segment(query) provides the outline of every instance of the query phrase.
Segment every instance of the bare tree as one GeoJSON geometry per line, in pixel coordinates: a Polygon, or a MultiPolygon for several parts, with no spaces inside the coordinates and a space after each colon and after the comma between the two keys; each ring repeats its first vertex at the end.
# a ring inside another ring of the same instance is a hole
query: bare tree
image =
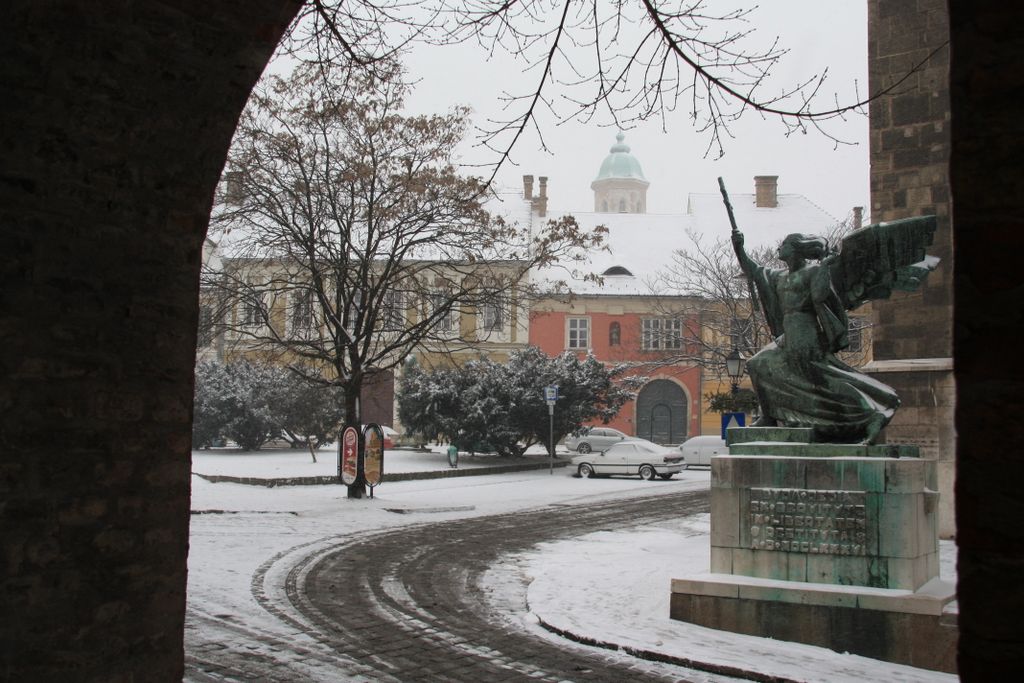
{"type": "MultiPolygon", "coordinates": [[[[672,265],[648,280],[652,293],[677,293],[679,298],[660,298],[660,313],[665,317],[697,320],[699,324],[690,328],[679,326],[685,337],[681,343],[663,344],[663,348],[677,348],[681,350],[657,362],[700,366],[721,380],[726,377],[725,360],[735,347],[747,359],[773,340],[772,336],[759,306],[737,261],[730,240],[722,238],[710,241],[699,233],[687,231],[692,248],[678,250],[674,253],[672,265]]],[[[870,327],[864,315],[850,318],[851,335],[855,340],[850,349],[842,354],[843,360],[854,366],[863,365],[867,358],[864,336],[870,327]]],[[[844,236],[856,227],[852,214],[822,233],[832,248],[838,248],[844,236]]],[[[777,259],[776,244],[748,250],[754,260],[780,268],[784,265],[777,259]]]]}
{"type": "Polygon", "coordinates": [[[653,118],[667,128],[667,113],[684,111],[696,129],[707,134],[706,155],[722,156],[733,123],[749,111],[782,122],[784,134],[814,130],[840,143],[827,122],[853,115],[864,115],[869,101],[897,91],[932,58],[934,52],[879,92],[863,93],[855,82],[842,97],[831,88],[827,67],[791,84],[778,84],[772,72],[789,51],[775,39],[764,43],[755,32],[756,8],[721,10],[702,0],[639,0],[635,2],[590,0],[360,0],[346,4],[333,0],[310,0],[294,26],[288,48],[293,54],[322,61],[347,61],[371,68],[378,56],[395,54],[416,40],[440,44],[475,40],[488,55],[503,51],[517,57],[535,77],[534,85],[525,92],[508,92],[505,98],[507,117],[480,125],[481,143],[497,152],[496,167],[506,159],[526,130],[533,129],[544,146],[544,134],[538,123],[539,112],[548,111],[559,121],[599,118],[622,129],[653,118]]]}
{"type": "Polygon", "coordinates": [[[204,288],[221,307],[217,319],[235,352],[271,358],[311,381],[343,388],[346,424],[360,424],[359,395],[372,375],[397,367],[415,348],[444,352],[471,347],[508,332],[514,308],[531,295],[525,275],[531,268],[578,256],[601,243],[600,231],[583,234],[570,217],[537,226],[511,224],[486,212],[484,183],[457,174],[450,156],[466,129],[466,111],[460,108],[443,115],[407,116],[400,110],[407,89],[394,62],[377,64],[373,73],[349,70],[341,80],[324,79],[327,70],[301,68],[290,78],[271,77],[254,94],[242,118],[230,156],[223,200],[215,210],[210,234],[220,242],[221,267],[204,271],[204,288]]]}
{"type": "MultiPolygon", "coordinates": [[[[757,305],[752,302],[747,282],[734,256],[731,243],[725,238],[710,242],[702,235],[690,230],[686,233],[693,247],[674,251],[672,265],[651,277],[649,285],[652,292],[672,292],[686,298],[678,300],[683,308],[671,299],[661,299],[660,312],[663,316],[693,318],[698,321],[695,332],[687,336],[683,344],[674,344],[682,351],[660,361],[675,364],[697,365],[724,378],[725,358],[735,348],[748,357],[771,340],[770,332],[757,305]]],[[[774,260],[771,248],[762,248],[752,256],[762,262],[774,260]]]]}

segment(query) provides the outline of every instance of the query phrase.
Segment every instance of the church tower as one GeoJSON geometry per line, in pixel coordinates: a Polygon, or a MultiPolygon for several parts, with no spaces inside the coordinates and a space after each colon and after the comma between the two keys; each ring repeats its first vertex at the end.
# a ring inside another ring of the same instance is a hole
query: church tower
{"type": "Polygon", "coordinates": [[[630,152],[630,147],[624,143],[624,134],[620,131],[616,137],[617,143],[610,148],[610,152],[601,165],[597,178],[592,182],[591,187],[594,192],[594,211],[612,213],[646,213],[646,195],[649,182],[645,177],[639,162],[630,152]]]}

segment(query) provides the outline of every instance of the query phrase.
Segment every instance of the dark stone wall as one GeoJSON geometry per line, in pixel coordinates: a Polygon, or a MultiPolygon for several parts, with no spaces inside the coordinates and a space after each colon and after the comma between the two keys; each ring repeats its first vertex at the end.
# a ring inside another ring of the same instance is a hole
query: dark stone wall
{"type": "Polygon", "coordinates": [[[942,260],[939,266],[915,293],[895,293],[891,300],[873,302],[873,358],[877,361],[914,358],[950,358],[952,351],[952,308],[953,274],[948,167],[950,140],[948,72],[949,59],[947,14],[944,0],[869,0],[869,87],[872,94],[894,86],[892,93],[870,103],[871,223],[922,215],[936,215],[939,221],[934,243],[928,252],[942,260]],[[927,64],[907,78],[907,74],[927,58],[927,64]]]}
{"type": "Polygon", "coordinates": [[[872,302],[872,363],[865,369],[873,374],[875,364],[918,359],[942,359],[943,371],[921,367],[877,374],[876,378],[895,388],[903,403],[884,435],[889,443],[920,445],[923,456],[937,461],[941,537],[954,537],[955,432],[952,426],[954,381],[951,365],[952,343],[953,253],[949,178],[950,124],[948,14],[943,0],[869,0],[869,83],[872,94],[892,87],[891,92],[870,103],[871,223],[923,215],[937,215],[937,228],[934,243],[927,251],[941,260],[921,288],[912,293],[895,292],[890,300],[872,302]]]}
{"type": "Polygon", "coordinates": [[[1024,222],[1021,201],[1024,196],[1024,131],[1020,93],[1024,90],[1024,5],[993,0],[950,1],[951,48],[953,239],[956,247],[954,353],[957,390],[956,428],[958,433],[956,490],[960,623],[959,673],[964,681],[1015,680],[1024,668],[1024,634],[1019,619],[1024,610],[1024,523],[1024,429],[1020,415],[1024,390],[1024,365],[1021,361],[1021,341],[1024,337],[1024,270],[1020,263],[1024,249],[1024,222]]]}
{"type": "Polygon", "coordinates": [[[213,193],[240,108],[298,4],[289,0],[54,2],[14,0],[0,10],[0,450],[0,679],[15,681],[132,681],[181,679],[189,505],[189,441],[200,251],[213,193]]]}

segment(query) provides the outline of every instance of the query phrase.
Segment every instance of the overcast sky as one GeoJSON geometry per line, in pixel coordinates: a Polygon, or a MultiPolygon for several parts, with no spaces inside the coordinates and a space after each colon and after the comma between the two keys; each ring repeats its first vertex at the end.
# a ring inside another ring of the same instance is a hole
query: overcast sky
{"type": "MultiPolygon", "coordinates": [[[[731,193],[753,192],[753,175],[779,175],[779,193],[801,193],[840,220],[855,206],[865,206],[869,215],[868,117],[855,114],[829,126],[834,135],[851,144],[840,145],[816,132],[786,136],[784,126],[775,120],[764,120],[750,111],[733,128],[734,139],[725,140],[725,156],[705,155],[708,137],[694,131],[683,110],[665,122],[669,131],[663,133],[660,120],[625,130],[626,139],[650,183],[647,206],[650,213],[684,212],[688,192],[717,192],[717,176],[723,176],[731,193]]],[[[790,86],[829,69],[822,105],[830,105],[836,96],[845,105],[867,92],[867,12],[865,0],[780,0],[760,6],[750,17],[754,46],[764,46],[778,37],[780,46],[790,50],[776,70],[776,87],[790,86]]],[[[501,92],[525,93],[538,78],[536,72],[523,73],[523,65],[508,58],[488,58],[480,48],[467,45],[441,48],[420,48],[406,61],[413,74],[421,79],[411,104],[418,110],[443,110],[455,104],[471,105],[477,122],[502,116],[501,92]]],[[[560,209],[593,210],[593,194],[589,187],[618,132],[605,118],[585,124],[573,122],[556,125],[552,119],[541,121],[550,153],[541,151],[535,135],[524,136],[512,154],[517,166],[507,165],[498,177],[501,184],[520,187],[522,174],[548,175],[552,206],[560,209]]],[[[468,163],[486,163],[493,158],[467,140],[460,157],[468,163]]]]}

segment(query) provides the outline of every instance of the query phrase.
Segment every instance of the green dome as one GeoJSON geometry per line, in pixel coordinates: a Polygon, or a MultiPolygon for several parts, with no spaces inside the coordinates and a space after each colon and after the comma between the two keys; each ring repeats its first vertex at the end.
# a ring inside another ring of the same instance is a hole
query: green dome
{"type": "Polygon", "coordinates": [[[630,152],[630,147],[623,142],[625,135],[620,131],[616,137],[617,143],[610,148],[610,152],[601,165],[599,173],[595,181],[610,179],[635,179],[647,182],[639,162],[630,152]]]}

